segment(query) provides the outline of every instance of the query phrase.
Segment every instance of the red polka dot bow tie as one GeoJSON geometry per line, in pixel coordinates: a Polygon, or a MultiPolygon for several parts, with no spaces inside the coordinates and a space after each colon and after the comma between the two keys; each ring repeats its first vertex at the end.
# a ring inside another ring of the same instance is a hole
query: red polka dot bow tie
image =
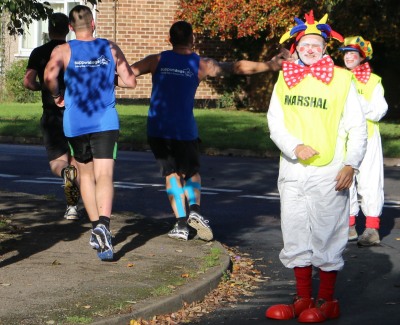
{"type": "Polygon", "coordinates": [[[371,68],[368,62],[358,66],[354,69],[352,71],[357,80],[365,84],[367,83],[370,77],[371,73],[371,68]]]}
{"type": "Polygon", "coordinates": [[[310,66],[304,66],[294,63],[295,62],[284,61],[282,65],[283,75],[285,81],[288,87],[291,88],[298,84],[306,75],[311,74],[312,76],[328,85],[333,77],[334,71],[334,63],[330,56],[326,56],[322,58],[322,59],[310,66]]]}

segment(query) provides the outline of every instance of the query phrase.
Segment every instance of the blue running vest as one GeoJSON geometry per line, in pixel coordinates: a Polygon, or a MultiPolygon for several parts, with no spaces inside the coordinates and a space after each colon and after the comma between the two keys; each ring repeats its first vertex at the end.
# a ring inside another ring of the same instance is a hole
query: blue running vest
{"type": "Polygon", "coordinates": [[[73,137],[96,132],[115,130],[119,130],[119,121],[117,112],[115,108],[114,78],[116,69],[115,63],[110,49],[109,40],[99,38],[92,41],[86,41],[72,40],[68,42],[71,49],[71,57],[64,74],[64,79],[66,87],[65,94],[64,132],[67,137],[73,137]]]}
{"type": "Polygon", "coordinates": [[[170,50],[161,53],[161,57],[156,70],[152,78],[153,85],[147,123],[147,136],[189,141],[198,139],[198,131],[195,119],[193,113],[195,93],[199,84],[198,74],[200,57],[194,53],[187,55],[178,54],[170,50]]]}

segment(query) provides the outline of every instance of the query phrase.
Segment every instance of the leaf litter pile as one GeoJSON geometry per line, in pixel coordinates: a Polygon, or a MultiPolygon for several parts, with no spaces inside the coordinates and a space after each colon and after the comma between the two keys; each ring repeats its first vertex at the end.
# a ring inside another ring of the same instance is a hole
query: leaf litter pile
{"type": "Polygon", "coordinates": [[[12,215],[7,216],[2,214],[0,214],[0,245],[3,241],[11,239],[17,239],[21,234],[24,230],[24,227],[16,226],[12,224],[12,220],[11,219],[12,215]]]}
{"type": "Polygon", "coordinates": [[[194,321],[202,316],[222,307],[230,306],[234,306],[238,301],[243,300],[254,295],[253,291],[258,288],[259,283],[267,281],[268,278],[262,276],[260,271],[256,270],[254,264],[254,260],[249,257],[249,254],[241,253],[235,248],[224,246],[230,256],[232,264],[232,270],[223,275],[218,287],[205,296],[204,300],[200,302],[194,302],[190,304],[184,303],[183,308],[178,311],[169,314],[154,316],[151,320],[137,319],[131,319],[129,325],[171,325],[188,323],[194,321]]]}

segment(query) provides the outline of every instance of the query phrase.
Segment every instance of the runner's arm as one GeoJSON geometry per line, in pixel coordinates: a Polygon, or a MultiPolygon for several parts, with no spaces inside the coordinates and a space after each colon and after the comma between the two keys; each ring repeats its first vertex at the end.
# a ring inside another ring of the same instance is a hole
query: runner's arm
{"type": "MultiPolygon", "coordinates": [[[[136,77],[146,74],[150,73],[154,73],[158,64],[160,56],[159,54],[153,54],[146,57],[139,61],[132,64],[131,67],[133,72],[136,77]]],[[[124,83],[122,79],[118,77],[115,84],[120,87],[127,87],[124,83]]]]}
{"type": "Polygon", "coordinates": [[[28,89],[33,91],[37,91],[41,90],[41,86],[37,79],[38,72],[34,69],[30,69],[28,68],[25,73],[23,83],[24,87],[28,89]]]}
{"type": "Polygon", "coordinates": [[[61,45],[54,48],[51,55],[50,59],[46,66],[44,73],[44,82],[51,94],[54,99],[57,106],[62,107],[64,106],[64,100],[63,95],[59,87],[58,76],[61,71],[64,67],[64,61],[63,50],[66,49],[64,45],[61,45]]]}
{"type": "Polygon", "coordinates": [[[209,58],[201,58],[200,62],[199,75],[200,81],[206,77],[214,77],[225,76],[233,74],[244,75],[250,75],[264,72],[275,71],[279,71],[281,68],[283,60],[290,60],[290,54],[288,50],[282,49],[280,53],[275,56],[270,60],[265,62],[258,62],[245,60],[241,60],[236,62],[219,62],[213,59],[209,58]]]}
{"type": "Polygon", "coordinates": [[[118,76],[124,84],[126,86],[124,87],[135,88],[137,83],[135,75],[132,70],[124,55],[122,51],[118,46],[118,45],[113,42],[110,42],[111,49],[116,65],[116,72],[118,76]]]}

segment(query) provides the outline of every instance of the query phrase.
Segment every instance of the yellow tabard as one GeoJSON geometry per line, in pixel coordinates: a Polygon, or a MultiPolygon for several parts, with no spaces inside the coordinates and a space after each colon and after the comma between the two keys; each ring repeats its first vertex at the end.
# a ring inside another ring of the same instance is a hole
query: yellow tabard
{"type": "Polygon", "coordinates": [[[323,166],[328,164],[332,161],[335,151],[339,124],[353,77],[352,73],[340,68],[334,67],[334,76],[328,86],[310,75],[306,76],[302,81],[291,89],[289,89],[285,82],[281,70],[276,86],[276,93],[280,101],[284,114],[284,123],[289,132],[296,137],[319,152],[319,154],[307,160],[300,160],[304,165],[323,166]]]}
{"type": "MultiPolygon", "coordinates": [[[[380,82],[381,84],[381,79],[378,75],[371,73],[370,77],[367,83],[365,84],[355,79],[358,93],[361,95],[369,102],[371,101],[372,95],[375,88],[380,82]]],[[[367,124],[368,138],[371,138],[375,131],[375,129],[379,131],[379,123],[374,121],[368,120],[367,118],[367,124]]]]}

